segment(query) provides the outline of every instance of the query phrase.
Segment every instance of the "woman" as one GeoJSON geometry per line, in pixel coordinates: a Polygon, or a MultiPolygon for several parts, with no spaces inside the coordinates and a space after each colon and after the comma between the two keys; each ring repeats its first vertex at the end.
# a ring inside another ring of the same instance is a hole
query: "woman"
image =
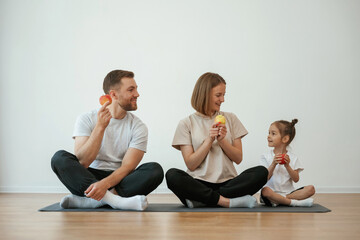
{"type": "Polygon", "coordinates": [[[176,130],[172,145],[175,148],[181,151],[183,158],[188,169],[187,172],[177,169],[171,168],[166,174],[167,186],[174,192],[184,205],[191,208],[201,206],[244,207],[254,207],[256,203],[256,199],[252,196],[266,183],[268,172],[266,168],[262,166],[251,168],[238,175],[233,163],[240,164],[242,160],[242,143],[241,139],[248,133],[240,121],[235,114],[227,112],[221,112],[220,107],[224,100],[226,89],[226,82],[220,75],[213,73],[205,73],[198,80],[194,88],[192,96],[191,103],[196,112],[180,121],[176,130]],[[219,124],[214,122],[215,117],[220,114],[226,117],[226,124],[219,124]]]}

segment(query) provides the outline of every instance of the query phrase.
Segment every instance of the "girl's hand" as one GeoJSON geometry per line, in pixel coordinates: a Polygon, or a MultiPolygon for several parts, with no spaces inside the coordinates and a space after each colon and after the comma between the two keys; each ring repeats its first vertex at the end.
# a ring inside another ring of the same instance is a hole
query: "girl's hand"
{"type": "Polygon", "coordinates": [[[272,164],[274,164],[276,167],[276,165],[281,163],[282,158],[282,154],[276,154],[274,157],[272,164]]]}
{"type": "Polygon", "coordinates": [[[290,159],[288,155],[286,154],[284,158],[285,164],[283,165],[287,165],[285,166],[289,165],[290,161],[290,159]]]}
{"type": "Polygon", "coordinates": [[[217,139],[218,141],[222,141],[225,137],[227,133],[227,129],[225,125],[226,124],[219,124],[218,127],[218,135],[217,139]]]}

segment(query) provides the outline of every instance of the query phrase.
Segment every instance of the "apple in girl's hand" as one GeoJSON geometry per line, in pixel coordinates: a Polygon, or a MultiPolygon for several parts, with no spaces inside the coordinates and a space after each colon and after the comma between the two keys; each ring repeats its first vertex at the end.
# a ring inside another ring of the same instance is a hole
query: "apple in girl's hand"
{"type": "Polygon", "coordinates": [[[103,105],[108,101],[109,101],[111,105],[112,101],[112,100],[110,96],[108,95],[102,95],[99,100],[100,104],[103,105]]]}
{"type": "Polygon", "coordinates": [[[286,154],[281,154],[281,162],[278,164],[285,164],[286,162],[285,163],[285,158],[286,154]]]}
{"type": "Polygon", "coordinates": [[[226,122],[226,120],[224,116],[222,115],[217,115],[215,119],[215,121],[217,124],[217,125],[221,124],[225,124],[226,122]]]}

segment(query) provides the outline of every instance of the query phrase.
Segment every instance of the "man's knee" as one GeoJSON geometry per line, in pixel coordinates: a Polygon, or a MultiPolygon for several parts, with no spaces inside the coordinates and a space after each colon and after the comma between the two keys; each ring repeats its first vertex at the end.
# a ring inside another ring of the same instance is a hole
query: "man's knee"
{"type": "Polygon", "coordinates": [[[151,180],[159,185],[163,180],[164,176],[164,173],[162,168],[160,164],[156,162],[148,162],[150,163],[146,163],[143,165],[142,166],[144,170],[145,168],[148,175],[151,180]]]}
{"type": "Polygon", "coordinates": [[[51,159],[51,169],[52,167],[53,171],[56,171],[57,168],[61,162],[63,158],[64,154],[64,152],[67,152],[63,150],[60,150],[56,152],[51,159]]]}
{"type": "Polygon", "coordinates": [[[51,167],[54,172],[57,172],[57,169],[64,167],[66,160],[74,157],[74,155],[64,150],[60,150],[56,152],[51,159],[51,167]]]}
{"type": "Polygon", "coordinates": [[[163,180],[164,176],[164,172],[163,169],[160,164],[156,162],[152,162],[151,165],[153,176],[154,179],[160,184],[163,180]]]}

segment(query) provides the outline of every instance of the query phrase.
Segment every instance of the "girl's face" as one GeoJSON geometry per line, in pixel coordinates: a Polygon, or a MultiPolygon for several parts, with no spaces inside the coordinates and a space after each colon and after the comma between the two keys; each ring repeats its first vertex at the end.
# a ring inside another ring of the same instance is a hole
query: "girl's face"
{"type": "Polygon", "coordinates": [[[278,147],[284,144],[281,137],[279,129],[273,124],[272,124],[269,129],[269,133],[267,138],[268,142],[268,146],[271,147],[278,147]]]}
{"type": "Polygon", "coordinates": [[[212,115],[216,112],[220,111],[220,107],[223,102],[225,101],[224,97],[226,92],[226,86],[224,83],[220,83],[220,84],[216,86],[211,89],[210,98],[210,106],[211,115],[212,115]]]}

